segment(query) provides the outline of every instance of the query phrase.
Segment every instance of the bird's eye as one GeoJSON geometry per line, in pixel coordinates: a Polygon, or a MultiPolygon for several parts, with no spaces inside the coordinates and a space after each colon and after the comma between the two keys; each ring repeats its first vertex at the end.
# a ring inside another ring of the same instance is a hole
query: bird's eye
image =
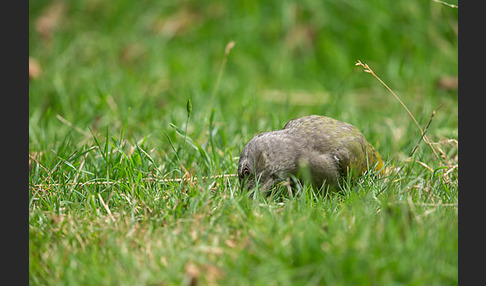
{"type": "Polygon", "coordinates": [[[245,177],[249,175],[250,173],[249,169],[245,167],[243,171],[243,176],[245,177]]]}

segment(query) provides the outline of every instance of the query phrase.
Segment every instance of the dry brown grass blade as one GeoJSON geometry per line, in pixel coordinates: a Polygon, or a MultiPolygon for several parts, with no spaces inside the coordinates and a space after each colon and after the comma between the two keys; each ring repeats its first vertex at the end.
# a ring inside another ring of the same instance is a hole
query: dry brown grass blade
{"type": "MultiPolygon", "coordinates": [[[[74,190],[75,185],[76,186],[78,178],[81,173],[86,161],[86,159],[89,153],[86,153],[82,158],[82,160],[78,169],[78,171],[75,176],[74,178],[70,192],[71,194],[74,190]]],[[[92,148],[93,150],[93,147],[92,148]]]]}
{"type": "Polygon", "coordinates": [[[452,8],[458,8],[458,6],[453,4],[448,3],[443,1],[437,0],[431,0],[434,2],[445,5],[446,6],[448,6],[452,8]]]}
{"type": "Polygon", "coordinates": [[[421,135],[423,139],[431,149],[438,160],[439,159],[441,162],[441,159],[433,146],[426,135],[425,131],[424,131],[415,118],[408,108],[401,99],[397,96],[393,90],[386,85],[373,71],[367,64],[363,64],[362,62],[358,60],[358,62],[354,65],[363,67],[365,72],[369,73],[378,80],[381,84],[385,86],[390,93],[395,97],[406,111],[420,131],[421,135]]]}
{"type": "MultiPolygon", "coordinates": [[[[50,190],[51,186],[51,172],[36,159],[34,155],[29,154],[29,156],[32,160],[36,162],[38,166],[40,166],[47,174],[47,175],[43,181],[43,183],[41,184],[36,185],[32,186],[34,187],[39,191],[40,191],[44,190],[46,186],[45,183],[47,180],[47,189],[50,190]]],[[[31,189],[30,185],[29,187],[29,191],[31,189]]]]}
{"type": "Polygon", "coordinates": [[[230,41],[226,46],[225,49],[225,54],[223,60],[219,69],[215,85],[211,94],[211,97],[209,102],[213,102],[214,97],[216,94],[219,88],[220,82],[222,78],[223,72],[227,62],[231,49],[235,46],[235,42],[234,41],[230,41]]]}
{"type": "MultiPolygon", "coordinates": [[[[73,186],[77,184],[81,187],[87,185],[104,185],[120,183],[125,183],[118,179],[117,181],[90,181],[78,184],[77,182],[60,184],[56,183],[54,184],[50,183],[46,185],[47,184],[41,184],[29,185],[29,189],[35,188],[41,190],[47,187],[69,186],[73,186]]],[[[146,178],[142,179],[142,181],[149,182],[161,183],[182,182],[186,182],[188,179],[188,177],[182,177],[184,178],[168,179],[146,178]]],[[[199,179],[204,180],[210,179],[229,178],[238,176],[235,174],[224,174],[222,175],[207,176],[199,178],[199,179]]],[[[193,182],[198,180],[197,177],[192,177],[189,179],[193,182]]]]}
{"type": "Polygon", "coordinates": [[[98,193],[98,197],[101,203],[107,212],[110,218],[113,222],[116,221],[111,212],[111,210],[110,210],[108,205],[104,202],[103,198],[102,198],[100,193],[98,193]]]}
{"type": "MultiPolygon", "coordinates": [[[[436,113],[442,106],[442,104],[440,104],[432,113],[427,122],[424,128],[424,135],[427,131],[429,126],[432,121],[432,120],[436,113]]],[[[412,151],[409,156],[410,157],[414,154],[420,144],[420,143],[424,138],[424,136],[421,136],[419,140],[416,145],[412,151]]]]}

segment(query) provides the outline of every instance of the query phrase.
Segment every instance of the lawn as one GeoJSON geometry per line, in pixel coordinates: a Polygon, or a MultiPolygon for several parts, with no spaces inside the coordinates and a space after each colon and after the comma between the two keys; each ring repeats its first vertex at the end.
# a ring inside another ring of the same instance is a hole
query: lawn
{"type": "Polygon", "coordinates": [[[458,281],[458,70],[458,9],[435,1],[272,1],[117,1],[58,1],[33,1],[29,2],[29,282],[33,285],[456,285],[458,281]],[[383,156],[388,171],[380,179],[368,174],[344,186],[341,192],[322,197],[310,184],[291,196],[286,191],[251,197],[241,189],[236,174],[241,149],[255,134],[282,128],[289,119],[316,113],[352,123],[383,156]],[[356,65],[358,61],[369,65],[375,76],[356,65]],[[410,115],[394,95],[405,103],[410,115]]]}

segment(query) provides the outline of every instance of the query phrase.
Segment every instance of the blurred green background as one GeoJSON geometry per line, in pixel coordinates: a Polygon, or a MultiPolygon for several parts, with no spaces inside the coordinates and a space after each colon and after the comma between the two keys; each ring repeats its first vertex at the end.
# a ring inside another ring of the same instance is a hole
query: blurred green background
{"type": "Polygon", "coordinates": [[[184,1],[86,1],[30,1],[29,6],[29,56],[37,62],[41,72],[31,78],[29,92],[29,150],[39,150],[56,143],[59,138],[72,137],[75,142],[85,136],[59,120],[58,115],[85,131],[119,133],[125,123],[127,138],[138,138],[151,134],[150,143],[163,150],[166,143],[162,129],[170,132],[169,121],[180,127],[185,124],[187,99],[193,99],[193,111],[187,132],[195,138],[204,138],[211,110],[216,107],[215,124],[226,131],[223,144],[240,147],[256,133],[281,127],[292,118],[313,113],[331,116],[357,125],[371,141],[388,153],[409,152],[401,143],[372,137],[386,137],[394,132],[419,137],[418,129],[409,128],[412,122],[400,105],[380,83],[354,64],[359,60],[368,64],[405,102],[423,126],[433,110],[440,104],[444,104],[434,119],[440,124],[428,132],[449,138],[457,136],[457,10],[432,1],[184,1]],[[229,54],[218,89],[215,88],[227,44],[232,41],[236,44],[229,54]]]}

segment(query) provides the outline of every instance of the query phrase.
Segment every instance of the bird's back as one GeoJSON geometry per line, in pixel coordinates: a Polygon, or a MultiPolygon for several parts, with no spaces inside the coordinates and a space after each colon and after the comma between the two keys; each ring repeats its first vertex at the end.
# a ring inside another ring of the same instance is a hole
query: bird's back
{"type": "Polygon", "coordinates": [[[299,137],[306,138],[308,147],[322,154],[328,154],[334,158],[343,175],[345,175],[351,168],[353,171],[353,175],[357,176],[361,175],[371,167],[375,166],[375,170],[379,171],[383,169],[383,163],[380,155],[371,144],[368,143],[363,135],[357,128],[350,124],[329,117],[316,115],[310,115],[289,121],[284,127],[287,132],[292,133],[299,137]]]}

